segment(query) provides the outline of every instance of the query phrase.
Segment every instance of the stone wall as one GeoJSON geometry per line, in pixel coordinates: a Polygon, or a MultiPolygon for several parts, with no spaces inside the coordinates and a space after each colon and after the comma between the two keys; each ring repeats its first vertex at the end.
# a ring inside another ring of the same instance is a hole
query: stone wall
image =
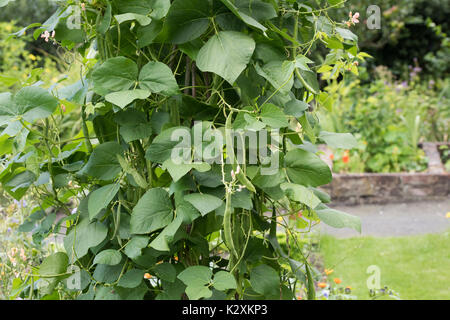
{"type": "Polygon", "coordinates": [[[400,202],[422,201],[443,199],[450,197],[450,174],[446,172],[440,160],[439,155],[435,144],[424,143],[422,147],[426,153],[429,159],[429,169],[423,173],[374,173],[352,174],[333,174],[333,180],[331,184],[323,187],[324,191],[328,192],[332,198],[334,204],[345,204],[349,205],[391,203],[400,202]]]}

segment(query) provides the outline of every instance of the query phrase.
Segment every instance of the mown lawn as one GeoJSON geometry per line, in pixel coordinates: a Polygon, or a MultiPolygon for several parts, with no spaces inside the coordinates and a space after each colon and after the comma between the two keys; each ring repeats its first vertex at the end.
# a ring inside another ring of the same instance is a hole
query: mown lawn
{"type": "Polygon", "coordinates": [[[338,277],[342,279],[342,285],[353,287],[352,293],[360,299],[369,299],[368,291],[366,283],[367,279],[370,275],[366,273],[368,266],[377,265],[381,271],[381,286],[385,285],[399,293],[401,299],[450,299],[450,231],[441,234],[388,238],[361,237],[359,238],[339,239],[329,236],[322,236],[320,244],[320,252],[325,268],[335,270],[329,277],[332,279],[338,277]]]}

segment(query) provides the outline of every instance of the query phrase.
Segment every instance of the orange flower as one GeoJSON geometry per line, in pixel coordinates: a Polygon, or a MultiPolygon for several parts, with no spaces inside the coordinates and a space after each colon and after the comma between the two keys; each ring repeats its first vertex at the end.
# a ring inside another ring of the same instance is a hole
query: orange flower
{"type": "Polygon", "coordinates": [[[334,154],[330,154],[329,157],[331,160],[334,160],[335,157],[334,154]]]}
{"type": "Polygon", "coordinates": [[[302,297],[301,296],[297,296],[297,300],[302,300],[302,297]]]}
{"type": "Polygon", "coordinates": [[[340,284],[342,281],[342,280],[338,278],[335,278],[333,279],[336,284],[340,284]]]}
{"type": "Polygon", "coordinates": [[[178,261],[178,257],[176,256],[174,257],[175,261],[178,261]]]}
{"type": "Polygon", "coordinates": [[[318,287],[323,289],[324,288],[328,285],[326,284],[328,283],[320,282],[316,285],[318,285],[318,287]]]}
{"type": "Polygon", "coordinates": [[[325,269],[324,271],[326,275],[329,275],[335,271],[332,269],[325,269]]]}
{"type": "Polygon", "coordinates": [[[347,149],[344,153],[343,158],[342,156],[342,160],[344,163],[348,163],[350,159],[349,156],[349,152],[347,149]]]}
{"type": "Polygon", "coordinates": [[[346,289],[352,290],[352,287],[351,286],[347,286],[346,289]]]}
{"type": "Polygon", "coordinates": [[[145,279],[151,279],[152,277],[149,273],[145,273],[144,276],[145,279]]]}

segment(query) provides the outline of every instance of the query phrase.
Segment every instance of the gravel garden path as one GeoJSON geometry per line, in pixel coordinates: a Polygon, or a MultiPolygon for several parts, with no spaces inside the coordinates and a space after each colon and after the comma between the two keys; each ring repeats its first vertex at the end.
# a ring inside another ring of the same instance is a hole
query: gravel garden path
{"type": "Polygon", "coordinates": [[[326,233],[341,238],[349,237],[366,236],[386,237],[395,236],[403,236],[445,232],[450,230],[450,217],[445,217],[450,211],[450,199],[440,201],[402,203],[398,204],[373,205],[351,206],[331,206],[335,209],[343,211],[361,218],[362,226],[362,235],[351,229],[334,229],[323,224],[318,227],[321,233],[326,233]]]}

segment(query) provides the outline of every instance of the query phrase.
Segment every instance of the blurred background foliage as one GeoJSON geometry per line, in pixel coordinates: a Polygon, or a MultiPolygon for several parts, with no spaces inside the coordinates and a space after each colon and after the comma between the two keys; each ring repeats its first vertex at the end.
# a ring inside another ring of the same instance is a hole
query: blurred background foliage
{"type": "Polygon", "coordinates": [[[32,41],[31,35],[27,35],[20,37],[8,38],[11,33],[19,31],[20,28],[13,23],[7,22],[0,22],[0,92],[8,91],[15,91],[21,88],[23,83],[32,83],[38,80],[42,81],[48,86],[59,81],[61,77],[62,68],[58,68],[59,62],[58,58],[39,47],[39,43],[44,41],[32,41]]]}
{"type": "MultiPolygon", "coordinates": [[[[370,63],[374,65],[384,65],[390,68],[393,74],[398,77],[405,78],[410,74],[408,66],[413,65],[413,59],[417,58],[419,63],[424,69],[425,74],[440,77],[448,76],[450,69],[450,42],[449,38],[450,30],[450,0],[348,0],[342,8],[330,11],[330,15],[335,19],[344,21],[348,19],[348,13],[349,9],[354,13],[359,11],[361,23],[351,28],[358,36],[361,50],[369,53],[375,58],[370,63]],[[368,18],[366,10],[371,5],[380,6],[382,19],[380,30],[368,30],[364,22],[368,18]]],[[[14,21],[17,26],[24,27],[36,22],[44,22],[55,10],[57,0],[16,0],[0,10],[0,21],[7,22],[14,21]]],[[[42,47],[48,49],[52,46],[41,42],[42,47]]]]}
{"type": "Polygon", "coordinates": [[[347,21],[349,12],[360,13],[360,23],[350,28],[358,37],[361,50],[372,55],[373,59],[367,59],[365,63],[359,66],[356,74],[348,73],[348,77],[335,79],[325,72],[322,75],[322,84],[329,94],[328,105],[329,112],[318,112],[318,120],[323,130],[335,132],[352,132],[357,138],[360,146],[352,150],[332,150],[333,171],[340,172],[420,172],[427,169],[427,159],[419,146],[420,142],[431,141],[448,142],[450,115],[450,29],[450,1],[428,0],[349,0],[344,8],[333,11],[334,18],[343,21],[347,21]],[[369,30],[366,24],[368,17],[367,8],[372,5],[378,5],[381,10],[381,29],[369,30]]]}
{"type": "Polygon", "coordinates": [[[450,42],[449,37],[450,29],[450,0],[349,0],[344,8],[334,11],[335,18],[347,20],[349,7],[352,12],[360,12],[362,23],[356,25],[352,30],[359,36],[359,45],[363,51],[370,53],[374,58],[370,64],[375,65],[384,65],[390,68],[393,74],[399,78],[406,79],[410,71],[408,66],[412,66],[416,57],[427,76],[436,77],[448,76],[450,69],[450,42]],[[381,30],[369,30],[364,23],[368,18],[366,10],[371,5],[378,5],[381,10],[381,30]]]}
{"type": "Polygon", "coordinates": [[[56,1],[42,0],[15,0],[14,2],[10,2],[6,7],[1,8],[0,13],[0,21],[7,22],[16,21],[18,25],[24,27],[36,22],[43,22],[55,11],[57,6],[56,1]]]}

